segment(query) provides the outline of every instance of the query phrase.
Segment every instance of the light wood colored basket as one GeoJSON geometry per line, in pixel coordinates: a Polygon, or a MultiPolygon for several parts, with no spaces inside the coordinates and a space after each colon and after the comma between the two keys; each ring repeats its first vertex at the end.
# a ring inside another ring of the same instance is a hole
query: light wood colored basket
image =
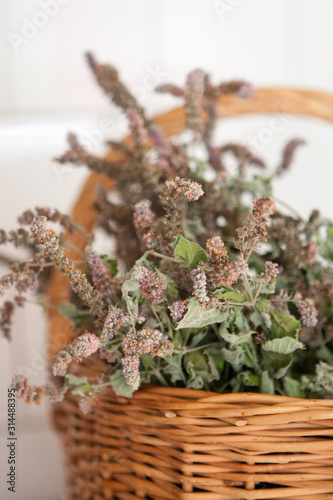
{"type": "MultiPolygon", "coordinates": [[[[299,499],[320,500],[333,499],[333,400],[308,400],[248,393],[219,395],[203,391],[145,386],[130,399],[118,397],[110,390],[100,397],[94,411],[86,416],[79,412],[75,396],[69,396],[54,413],[54,420],[64,442],[68,480],[68,491],[71,499],[109,499],[128,500],[141,499],[160,500],[299,499]]],[[[319,92],[278,88],[258,89],[253,99],[243,100],[232,97],[222,97],[219,102],[219,116],[224,117],[253,113],[282,113],[310,116],[333,122],[333,96],[319,92]]],[[[113,182],[103,176],[92,174],[84,186],[72,214],[75,221],[91,231],[96,223],[96,214],[93,209],[96,185],[102,183],[111,189],[113,182]]],[[[50,333],[50,357],[77,334],[65,319],[52,308],[49,313],[50,333]]],[[[180,107],[160,116],[156,120],[168,136],[179,134],[184,128],[184,109],[180,107]]],[[[49,291],[50,302],[55,305],[68,300],[69,289],[65,278],[55,271],[49,291]]],[[[74,368],[78,375],[92,377],[104,372],[105,366],[97,357],[92,357],[74,368]]],[[[78,233],[69,237],[75,246],[83,251],[84,242],[78,233]]],[[[108,157],[112,160],[120,159],[121,153],[112,151],[108,157]]],[[[67,252],[70,258],[76,258],[75,250],[67,252]]]]}

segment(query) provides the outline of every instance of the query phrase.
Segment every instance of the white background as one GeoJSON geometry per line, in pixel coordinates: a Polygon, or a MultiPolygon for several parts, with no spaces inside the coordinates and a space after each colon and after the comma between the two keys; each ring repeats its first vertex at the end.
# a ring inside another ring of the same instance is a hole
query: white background
{"type": "MultiPolygon", "coordinates": [[[[333,3],[329,0],[242,0],[121,0],[25,0],[2,0],[0,7],[0,162],[0,228],[11,229],[21,211],[39,204],[68,210],[86,175],[85,169],[61,169],[50,160],[64,150],[66,131],[75,129],[91,146],[92,150],[101,151],[105,136],[101,131],[101,120],[112,120],[112,137],[121,137],[125,125],[94,83],[83,57],[85,50],[91,50],[99,60],[111,62],[118,68],[124,80],[152,114],[179,104],[171,98],[153,96],[152,87],[162,80],[182,84],[188,71],[199,66],[212,74],[213,81],[244,78],[259,86],[286,86],[317,89],[333,92],[333,3]]],[[[14,339],[10,346],[3,340],[0,352],[1,385],[0,392],[0,497],[4,499],[50,500],[63,498],[61,457],[57,439],[51,431],[47,418],[47,404],[41,409],[18,404],[18,492],[14,495],[6,491],[6,392],[11,376],[25,366],[34,369],[33,383],[42,383],[46,374],[40,367],[46,325],[37,306],[32,305],[16,316],[14,339]]],[[[300,150],[291,174],[279,182],[276,188],[276,196],[296,207],[305,216],[315,206],[329,217],[333,218],[332,189],[333,126],[318,121],[287,117],[287,124],[259,152],[274,166],[278,163],[280,149],[289,138],[304,137],[308,144],[300,150]]],[[[221,140],[246,141],[270,126],[270,117],[261,117],[226,120],[220,127],[221,140]]]]}

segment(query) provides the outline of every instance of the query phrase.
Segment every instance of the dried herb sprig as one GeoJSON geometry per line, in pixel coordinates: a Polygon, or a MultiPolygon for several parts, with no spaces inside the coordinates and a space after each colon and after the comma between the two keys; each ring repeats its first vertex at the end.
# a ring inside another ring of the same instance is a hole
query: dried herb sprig
{"type": "Polygon", "coordinates": [[[30,228],[34,236],[40,244],[45,246],[45,251],[47,256],[68,279],[74,292],[76,292],[84,303],[88,306],[94,316],[95,315],[101,322],[105,317],[105,307],[98,293],[91,285],[88,281],[86,275],[76,268],[72,262],[66,257],[64,250],[60,247],[59,242],[53,230],[51,229],[47,229],[47,218],[44,216],[40,216],[35,218],[30,228]]]}
{"type": "Polygon", "coordinates": [[[70,230],[73,223],[59,212],[43,209],[25,213],[21,222],[32,224],[33,241],[29,232],[24,229],[12,233],[0,232],[0,243],[28,244],[34,251],[33,259],[13,267],[2,279],[3,289],[13,285],[18,294],[13,301],[5,301],[0,311],[0,331],[9,338],[14,309],[23,305],[25,293],[47,265],[56,265],[68,279],[75,294],[69,304],[61,304],[58,309],[80,328],[77,339],[62,348],[55,360],[54,373],[62,378],[58,385],[31,386],[24,377],[15,378],[13,384],[22,400],[39,402],[46,393],[52,401],[60,401],[68,390],[81,395],[81,411],[90,411],[97,395],[111,385],[116,393],[128,397],[144,382],[217,391],[246,391],[276,393],[302,397],[307,396],[332,397],[331,373],[333,364],[333,224],[315,210],[307,221],[292,210],[288,215],[276,210],[272,195],[272,179],[288,169],[300,140],[291,141],[284,150],[280,165],[273,175],[265,175],[265,162],[245,146],[234,143],[218,144],[214,138],[218,101],[223,95],[234,94],[241,99],[253,95],[253,87],[242,80],[213,85],[208,74],[201,70],[192,71],[182,87],[164,83],[158,90],[184,100],[188,139],[169,139],[145,113],[112,66],[97,63],[93,56],[88,55],[88,62],[100,86],[127,117],[132,138],[126,145],[110,141],[114,149],[124,154],[122,161],[112,163],[89,153],[74,135],[69,136],[70,148],[58,161],[87,166],[92,170],[104,173],[116,181],[112,199],[101,187],[98,191],[95,206],[101,217],[100,226],[115,240],[116,254],[111,257],[100,255],[90,246],[86,249],[87,275],[80,272],[66,256],[55,233],[46,226],[46,216],[70,230]],[[91,355],[99,355],[105,365],[105,374],[92,382],[72,374],[72,362],[91,355]],[[238,173],[228,172],[227,154],[232,154],[238,163],[238,173]],[[253,199],[252,212],[245,200],[253,199]],[[122,272],[117,272],[117,259],[122,272]],[[82,335],[82,330],[95,333],[82,335]]]}

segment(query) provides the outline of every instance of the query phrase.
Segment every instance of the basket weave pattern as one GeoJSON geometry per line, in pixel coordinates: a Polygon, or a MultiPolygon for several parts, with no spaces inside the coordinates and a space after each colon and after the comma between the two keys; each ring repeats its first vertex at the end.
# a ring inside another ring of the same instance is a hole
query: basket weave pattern
{"type": "MultiPolygon", "coordinates": [[[[142,498],[154,500],[215,500],[244,499],[248,500],[267,499],[333,499],[333,463],[333,401],[302,400],[294,398],[245,393],[220,395],[204,391],[146,386],[129,399],[116,396],[110,390],[100,398],[94,412],[83,418],[77,407],[76,397],[72,396],[65,401],[56,419],[58,428],[62,432],[67,452],[67,468],[71,499],[108,499],[131,500],[142,498]]],[[[82,368],[80,374],[91,375],[100,369],[98,360],[82,368]]]]}
{"type": "MultiPolygon", "coordinates": [[[[63,439],[67,459],[68,489],[71,499],[163,500],[254,500],[265,499],[320,500],[333,499],[333,400],[315,401],[257,394],[215,394],[204,391],[146,386],[135,393],[132,399],[119,398],[110,390],[100,397],[93,413],[84,416],[78,409],[76,398],[70,394],[54,413],[54,421],[63,439]]],[[[257,90],[254,99],[242,100],[231,97],[222,97],[218,114],[225,116],[253,113],[274,113],[279,112],[316,117],[333,122],[333,96],[324,93],[298,90],[273,88],[257,90]]],[[[106,188],[112,187],[112,180],[93,173],[84,186],[72,214],[74,221],[83,225],[89,233],[96,222],[97,216],[92,207],[94,201],[96,184],[103,182],[106,188]]],[[[55,308],[49,310],[50,334],[49,352],[51,360],[60,348],[77,334],[55,308]]],[[[180,133],[184,126],[184,108],[178,108],[157,118],[157,122],[168,136],[180,133]]],[[[49,291],[49,302],[56,306],[70,297],[66,278],[55,271],[49,291]]],[[[106,371],[102,360],[92,357],[74,368],[77,375],[95,376],[106,371]]],[[[83,251],[83,241],[76,234],[68,236],[74,246],[83,251]]],[[[120,152],[111,152],[108,157],[113,161],[122,157],[120,152]]],[[[70,258],[78,257],[73,249],[67,253],[70,258]]]]}

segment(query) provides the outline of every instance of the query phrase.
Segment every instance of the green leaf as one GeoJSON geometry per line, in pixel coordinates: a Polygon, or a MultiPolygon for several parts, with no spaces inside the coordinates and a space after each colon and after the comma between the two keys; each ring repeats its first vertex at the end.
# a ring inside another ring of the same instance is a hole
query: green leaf
{"type": "Polygon", "coordinates": [[[151,317],[145,322],[145,327],[153,328],[153,329],[157,328],[156,329],[160,328],[160,324],[161,324],[159,320],[158,320],[154,317],[155,318],[151,317]]]}
{"type": "Polygon", "coordinates": [[[186,353],[184,357],[184,366],[187,372],[190,373],[193,369],[197,372],[208,372],[209,370],[209,365],[208,365],[206,356],[204,356],[202,350],[201,353],[198,349],[198,351],[190,352],[191,353],[186,353]]]}
{"type": "Polygon", "coordinates": [[[111,375],[110,380],[112,387],[112,388],[116,395],[122,396],[128,398],[132,397],[134,391],[132,387],[128,385],[120,369],[113,374],[111,375]]]}
{"type": "Polygon", "coordinates": [[[292,364],[294,360],[294,353],[288,354],[280,354],[275,352],[265,351],[261,348],[261,365],[264,369],[268,370],[271,376],[275,379],[279,379],[285,376],[289,368],[292,364]]]}
{"type": "Polygon", "coordinates": [[[180,322],[178,324],[176,330],[187,328],[200,328],[212,324],[216,323],[220,323],[225,317],[224,313],[217,308],[209,309],[202,307],[200,303],[195,298],[191,298],[189,302],[187,312],[180,322]]]}
{"type": "Polygon", "coordinates": [[[295,338],[301,326],[301,322],[286,312],[276,309],[271,310],[272,326],[272,332],[274,337],[278,337],[291,336],[295,338]]]}
{"type": "Polygon", "coordinates": [[[83,397],[84,397],[93,390],[92,386],[89,384],[84,384],[80,386],[78,386],[72,390],[71,391],[73,395],[77,395],[83,397]]]}
{"type": "Polygon", "coordinates": [[[235,309],[235,324],[240,331],[249,330],[249,325],[243,313],[239,309],[235,309]]]}
{"type": "Polygon", "coordinates": [[[178,296],[178,291],[176,283],[166,275],[162,275],[166,278],[167,282],[167,292],[170,297],[174,297],[173,298],[178,296]]]}
{"type": "Polygon", "coordinates": [[[270,300],[262,298],[258,299],[255,306],[257,310],[263,313],[269,313],[270,308],[271,304],[270,300]]]}
{"type": "Polygon", "coordinates": [[[200,376],[196,376],[187,384],[187,388],[198,390],[202,389],[204,386],[204,381],[202,377],[200,376]]]}
{"type": "Polygon", "coordinates": [[[252,336],[255,332],[251,331],[247,333],[243,334],[231,334],[226,331],[222,329],[219,332],[220,335],[224,340],[232,345],[237,345],[251,342],[252,336]]]}
{"type": "Polygon", "coordinates": [[[270,282],[270,283],[263,285],[260,290],[260,293],[265,294],[271,294],[275,293],[276,286],[276,282],[270,282]]]}
{"type": "Polygon", "coordinates": [[[208,262],[208,257],[205,251],[196,243],[192,242],[188,240],[182,236],[180,236],[175,240],[174,244],[175,246],[174,251],[174,255],[180,262],[184,264],[191,269],[195,269],[199,264],[201,262],[208,262]]]}
{"type": "Polygon", "coordinates": [[[149,355],[144,353],[144,354],[141,355],[140,360],[145,371],[146,370],[151,370],[151,369],[156,367],[156,360],[149,355]]]}
{"type": "Polygon", "coordinates": [[[282,354],[288,354],[292,353],[296,350],[305,348],[304,344],[291,337],[287,336],[285,337],[271,340],[262,345],[262,350],[282,354]]]}
{"type": "Polygon", "coordinates": [[[261,314],[262,322],[263,326],[264,326],[269,329],[270,329],[272,325],[271,316],[267,313],[262,312],[261,314]]]}
{"type": "Polygon", "coordinates": [[[260,385],[260,376],[248,370],[246,371],[240,372],[238,376],[245,386],[252,386],[259,387],[260,385]]]}
{"type": "Polygon", "coordinates": [[[325,345],[321,345],[316,351],[316,357],[320,360],[321,360],[325,361],[331,365],[333,365],[333,354],[331,350],[325,345]]]}
{"type": "Polygon", "coordinates": [[[255,311],[254,312],[250,317],[253,322],[254,322],[255,326],[261,325],[269,329],[270,329],[272,324],[271,319],[269,312],[271,304],[271,302],[267,299],[261,298],[256,302],[256,306],[257,311],[255,311]],[[259,317],[257,312],[258,310],[259,312],[259,317]],[[253,314],[253,319],[252,317],[253,314]]]}
{"type": "Polygon", "coordinates": [[[290,397],[300,398],[304,398],[305,394],[301,387],[301,383],[297,380],[293,379],[289,377],[285,377],[283,380],[283,386],[285,394],[290,397]]]}
{"type": "Polygon", "coordinates": [[[112,277],[116,276],[118,272],[118,261],[115,259],[107,259],[107,257],[106,255],[102,255],[102,257],[103,261],[109,272],[112,277]]]}
{"type": "Polygon", "coordinates": [[[130,293],[134,293],[138,291],[140,289],[140,285],[138,281],[134,279],[129,279],[124,282],[122,286],[122,293],[125,300],[129,295],[130,293]]]}
{"type": "Polygon", "coordinates": [[[172,384],[176,384],[178,382],[183,382],[184,374],[184,370],[182,366],[183,355],[181,354],[177,354],[179,355],[167,356],[164,358],[164,362],[168,365],[164,368],[164,373],[170,375],[170,380],[172,384]]]}
{"type": "Polygon", "coordinates": [[[264,394],[274,394],[275,392],[275,387],[274,382],[270,377],[268,371],[264,371],[261,377],[260,392],[264,394]]]}
{"type": "Polygon", "coordinates": [[[255,311],[252,312],[250,316],[250,319],[254,326],[256,328],[263,323],[263,319],[260,313],[258,313],[260,312],[255,310],[255,311]]]}
{"type": "Polygon", "coordinates": [[[87,384],[87,377],[76,377],[75,375],[71,374],[66,374],[65,377],[66,385],[70,385],[79,386],[86,384],[87,384]]]}
{"type": "Polygon", "coordinates": [[[197,384],[201,384],[200,379],[202,379],[202,381],[211,382],[220,378],[220,375],[210,357],[206,352],[202,351],[196,351],[185,354],[184,359],[184,366],[186,371],[190,376],[188,387],[194,388],[199,388],[197,384]],[[196,386],[194,387],[193,382],[196,386]]]}
{"type": "Polygon", "coordinates": [[[175,332],[172,339],[172,342],[176,350],[177,349],[182,349],[184,344],[184,342],[183,337],[181,332],[175,332]]]}
{"type": "Polygon", "coordinates": [[[75,305],[68,302],[63,302],[59,305],[59,309],[58,307],[60,313],[68,318],[72,318],[78,314],[78,311],[75,305]]]}
{"type": "Polygon", "coordinates": [[[245,302],[247,299],[248,298],[244,295],[239,294],[238,292],[233,291],[229,291],[216,296],[220,299],[230,300],[234,302],[241,303],[245,302]]]}
{"type": "Polygon", "coordinates": [[[183,329],[182,332],[185,340],[187,336],[186,332],[192,333],[190,340],[187,341],[188,345],[190,348],[199,347],[200,343],[204,340],[207,335],[207,333],[206,329],[183,329]]]}
{"type": "Polygon", "coordinates": [[[75,305],[68,302],[62,302],[58,307],[59,312],[64,316],[70,320],[75,328],[80,328],[84,321],[85,317],[85,316],[81,314],[78,310],[75,305]]]}
{"type": "Polygon", "coordinates": [[[212,375],[213,375],[215,380],[219,380],[221,376],[222,372],[224,368],[224,359],[220,353],[212,353],[214,352],[208,353],[206,352],[208,357],[208,361],[212,375]]]}
{"type": "Polygon", "coordinates": [[[138,298],[140,294],[140,289],[141,291],[140,285],[138,281],[133,279],[129,279],[124,282],[122,286],[122,296],[125,303],[129,312],[136,313],[138,312],[138,298]]]}
{"type": "Polygon", "coordinates": [[[276,379],[280,379],[284,377],[288,371],[294,360],[292,354],[288,354],[290,355],[277,355],[277,359],[273,360],[271,367],[274,367],[275,371],[274,375],[272,376],[276,379]],[[284,361],[282,359],[283,357],[284,361]]]}
{"type": "Polygon", "coordinates": [[[251,342],[247,344],[242,346],[244,351],[244,357],[245,355],[244,363],[247,367],[252,368],[259,369],[259,363],[258,359],[257,350],[253,342],[251,340],[251,342]]]}
{"type": "Polygon", "coordinates": [[[224,360],[232,364],[243,364],[245,360],[245,354],[241,346],[236,346],[236,350],[229,350],[225,348],[222,348],[222,353],[224,360]]]}

